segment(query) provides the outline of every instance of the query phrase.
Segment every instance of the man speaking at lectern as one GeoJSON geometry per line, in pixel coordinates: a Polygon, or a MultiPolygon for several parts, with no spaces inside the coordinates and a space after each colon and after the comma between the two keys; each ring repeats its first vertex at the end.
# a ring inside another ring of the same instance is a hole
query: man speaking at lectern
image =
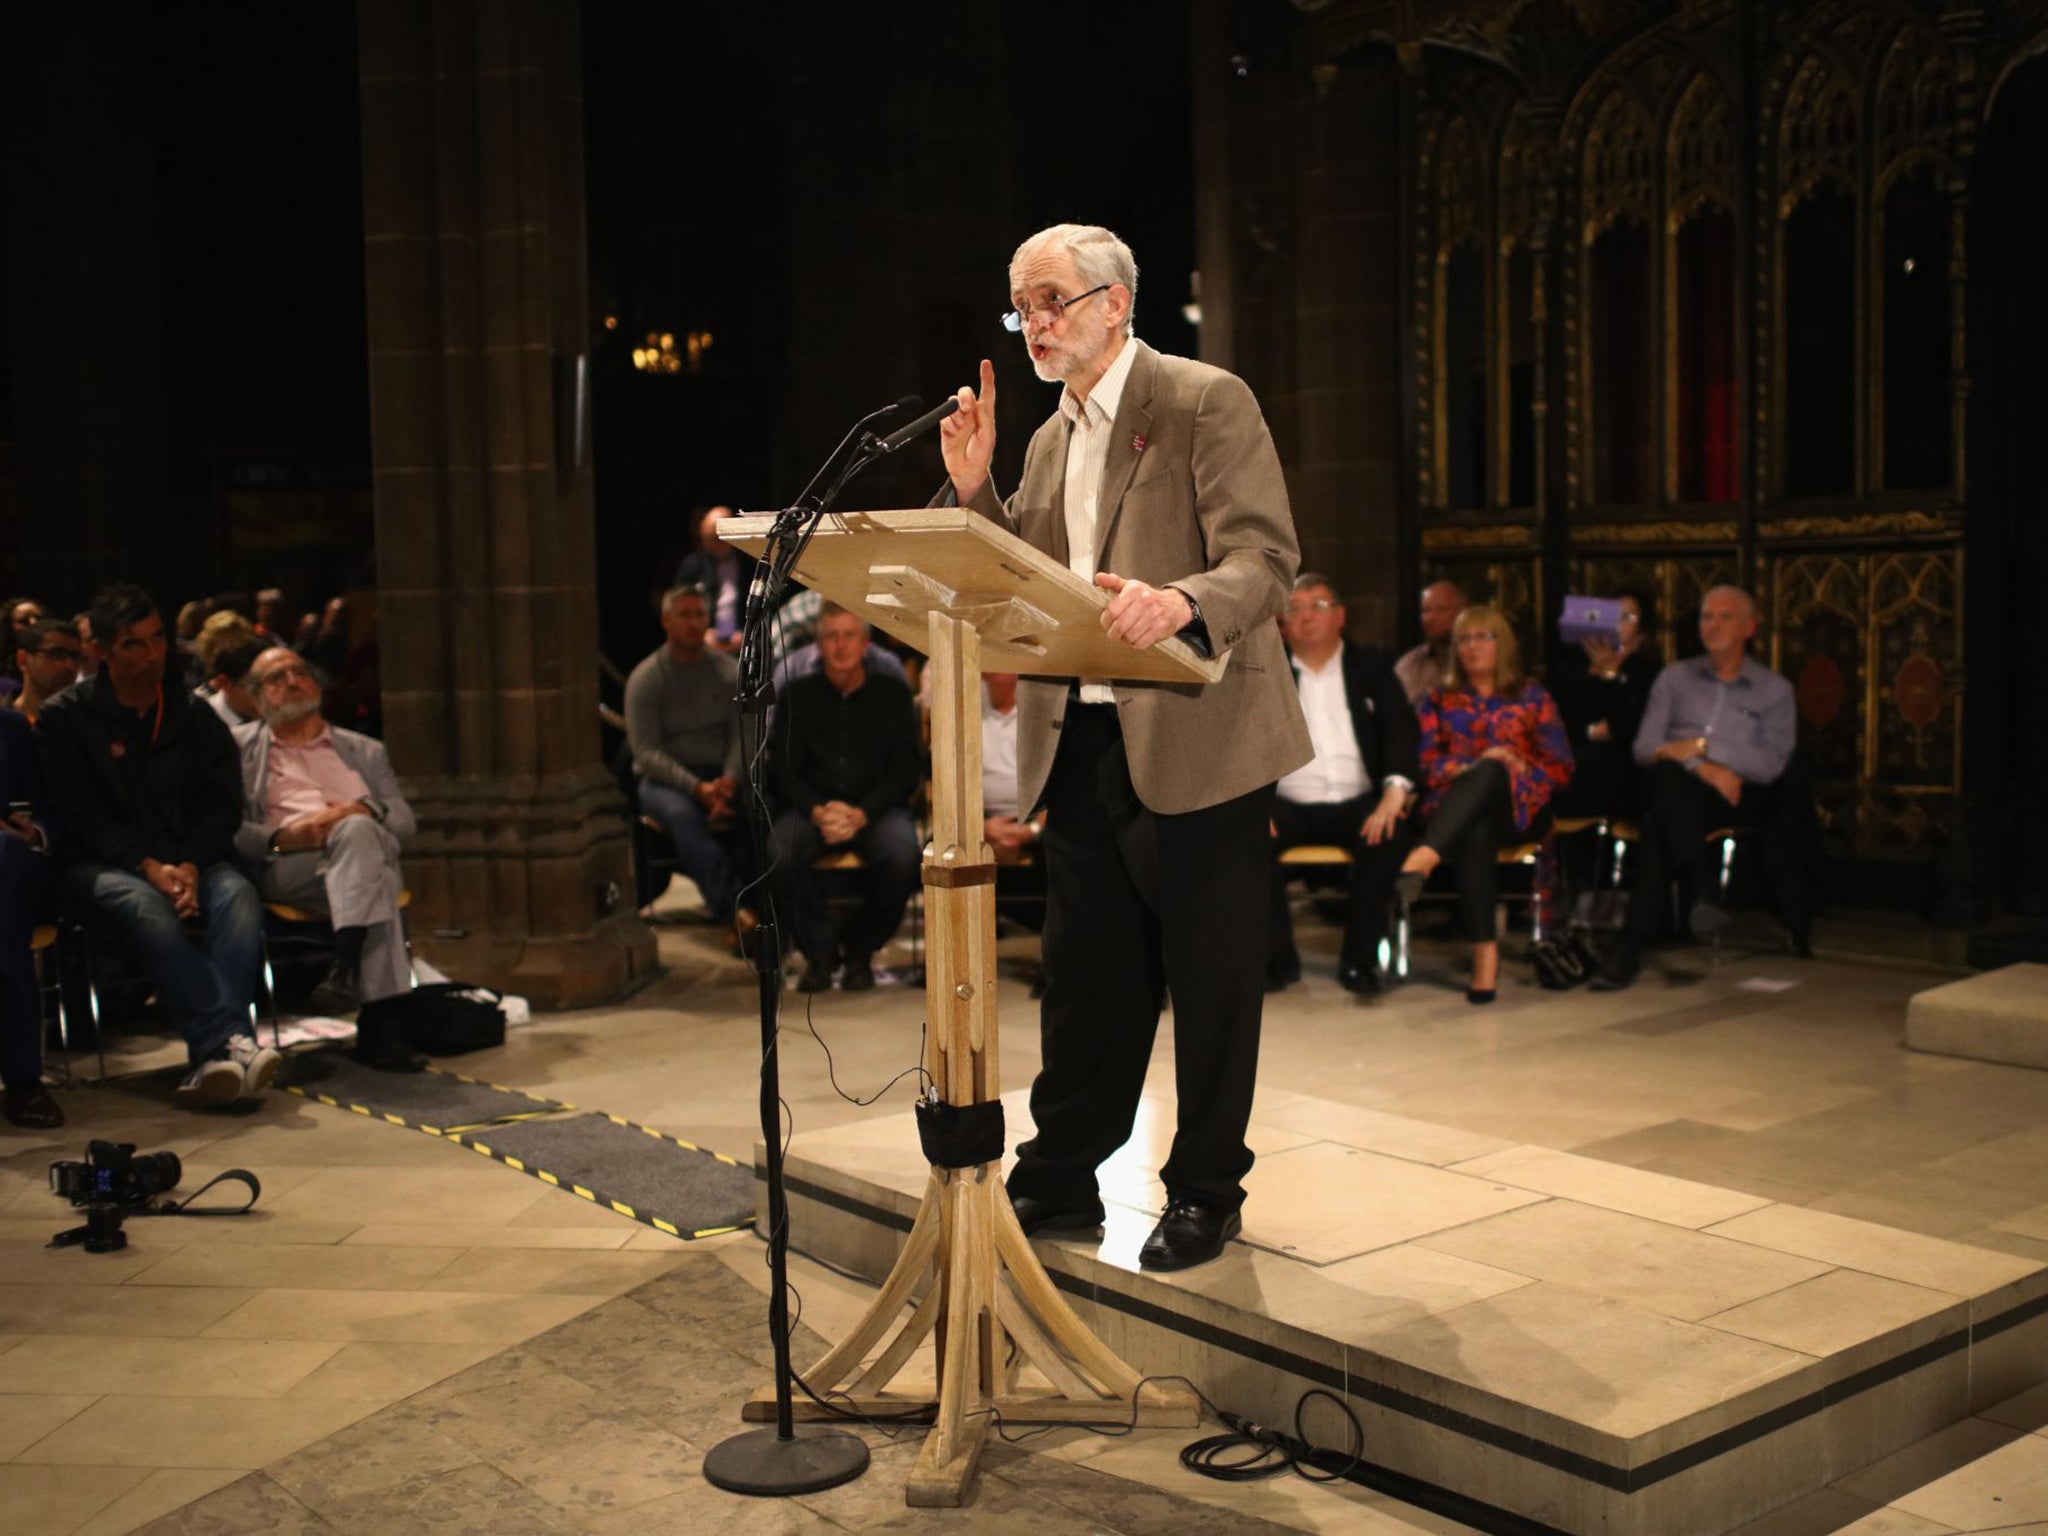
{"type": "Polygon", "coordinates": [[[1018,491],[1003,502],[989,478],[996,431],[994,370],[988,360],[940,432],[953,495],[1112,594],[1101,620],[1110,635],[1141,650],[1176,635],[1204,654],[1229,658],[1213,685],[1025,679],[1019,686],[1019,814],[1044,808],[1048,891],[1040,1070],[1031,1095],[1036,1137],[1020,1146],[1009,1188],[1026,1233],[1085,1230],[1103,1222],[1096,1170],[1131,1134],[1164,996],[1173,1007],[1178,1127],[1162,1175],[1168,1206],[1140,1254],[1144,1268],[1171,1271],[1212,1259],[1239,1229],[1262,1006],[1269,821],[1275,781],[1313,755],[1275,620],[1286,606],[1299,555],[1280,464],[1257,404],[1244,382],[1212,366],[1161,354],[1131,335],[1137,269],[1129,247],[1103,227],[1057,225],[1026,239],[1011,259],[1009,329],[1022,333],[1039,379],[1063,385],[1057,410],[1030,440],[1018,491]]]}

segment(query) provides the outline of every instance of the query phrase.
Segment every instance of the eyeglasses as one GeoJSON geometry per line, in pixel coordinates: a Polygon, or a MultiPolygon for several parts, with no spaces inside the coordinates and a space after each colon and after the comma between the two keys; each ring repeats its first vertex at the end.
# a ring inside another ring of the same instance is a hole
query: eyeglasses
{"type": "Polygon", "coordinates": [[[264,689],[292,680],[314,681],[314,673],[304,664],[292,664],[274,669],[259,680],[259,686],[264,689]]]}
{"type": "Polygon", "coordinates": [[[1496,635],[1491,630],[1469,630],[1456,635],[1456,643],[1460,645],[1488,643],[1496,642],[1496,635]]]}
{"type": "Polygon", "coordinates": [[[1033,315],[1042,314],[1048,317],[1048,323],[1057,325],[1068,309],[1114,285],[1104,283],[1070,299],[1054,297],[1039,303],[1022,306],[1005,311],[1001,317],[1002,326],[1011,333],[1022,333],[1033,315]]]}
{"type": "Polygon", "coordinates": [[[1289,612],[1293,614],[1330,611],[1338,606],[1335,600],[1326,598],[1289,603],[1289,612]]]}

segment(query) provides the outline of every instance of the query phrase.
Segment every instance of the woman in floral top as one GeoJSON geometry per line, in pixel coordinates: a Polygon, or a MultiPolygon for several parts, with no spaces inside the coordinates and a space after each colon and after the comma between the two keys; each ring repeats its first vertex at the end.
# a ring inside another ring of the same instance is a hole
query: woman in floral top
{"type": "Polygon", "coordinates": [[[1529,834],[1554,794],[1571,779],[1574,756],[1553,698],[1522,670],[1517,644],[1504,616],[1491,606],[1471,606],[1460,612],[1453,629],[1453,652],[1445,686],[1428,694],[1418,708],[1426,831],[1403,865],[1402,893],[1411,901],[1439,862],[1452,860],[1459,893],[1462,931],[1475,948],[1468,1002],[1489,1003],[1495,998],[1499,964],[1496,926],[1497,851],[1514,834],[1529,834]]]}

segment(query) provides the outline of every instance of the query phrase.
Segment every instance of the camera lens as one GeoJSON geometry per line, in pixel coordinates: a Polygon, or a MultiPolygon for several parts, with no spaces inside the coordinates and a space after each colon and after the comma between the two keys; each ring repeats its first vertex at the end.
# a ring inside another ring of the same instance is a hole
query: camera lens
{"type": "Polygon", "coordinates": [[[145,1199],[172,1189],[180,1183],[182,1172],[180,1160],[175,1153],[165,1151],[138,1155],[133,1160],[133,1179],[136,1193],[145,1199]]]}

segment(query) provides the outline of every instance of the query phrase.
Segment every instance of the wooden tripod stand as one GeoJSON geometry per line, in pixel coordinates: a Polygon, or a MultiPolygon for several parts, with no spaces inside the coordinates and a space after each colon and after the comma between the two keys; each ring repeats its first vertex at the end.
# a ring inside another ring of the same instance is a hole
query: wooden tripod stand
{"type": "MultiPolygon", "coordinates": [[[[798,1418],[931,1413],[933,1427],[907,1485],[912,1506],[958,1506],[968,1501],[981,1451],[993,1424],[1107,1423],[1191,1427],[1200,1422],[1197,1397],[1186,1384],[1150,1382],[1095,1338],[1054,1287],[1023,1233],[1004,1189],[998,1160],[962,1170],[933,1167],[906,1246],[860,1324],[802,1375],[816,1401],[797,1400],[798,1418]],[[890,1388],[928,1339],[933,1343],[937,1392],[890,1388]],[[1021,1379],[1027,1365],[1040,1380],[1021,1379]]],[[[1000,1096],[995,973],[995,864],[983,836],[980,723],[982,635],[994,636],[998,669],[1017,664],[1003,650],[1022,656],[1029,671],[1084,672],[1056,660],[1050,630],[1064,627],[1046,610],[1003,591],[961,592],[928,570],[861,560],[857,594],[828,552],[806,579],[901,634],[919,612],[933,676],[933,819],[923,867],[928,929],[926,1068],[945,1103],[982,1104],[1000,1096]]],[[[977,552],[1018,582],[1077,579],[992,525],[971,529],[947,512],[948,532],[1002,548],[977,552]]],[[[870,514],[860,525],[898,519],[903,532],[937,533],[928,513],[870,514]]],[[[1201,663],[1146,655],[1148,667],[1199,678],[1201,663]]],[[[746,1418],[765,1421],[775,1411],[772,1387],[746,1404],[746,1418]]],[[[1093,622],[1074,638],[1092,651],[1102,637],[1093,622]]],[[[1094,595],[1065,591],[1093,620],[1094,595]]],[[[1000,573],[985,586],[1010,586],[1000,573]]]]}

